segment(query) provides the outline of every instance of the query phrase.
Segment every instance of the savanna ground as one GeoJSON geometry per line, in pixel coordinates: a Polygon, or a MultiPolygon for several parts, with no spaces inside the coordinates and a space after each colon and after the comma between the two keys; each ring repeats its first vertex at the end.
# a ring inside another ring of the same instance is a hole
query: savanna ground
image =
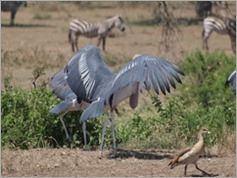
{"type": "MultiPolygon", "coordinates": [[[[128,61],[116,59],[131,59],[136,53],[143,53],[163,57],[173,62],[183,60],[183,56],[186,52],[201,49],[202,43],[201,38],[202,22],[195,22],[195,13],[193,3],[186,2],[181,5],[176,3],[174,15],[192,22],[191,25],[180,25],[183,35],[182,40],[175,43],[173,49],[169,51],[159,50],[159,43],[161,40],[161,25],[155,26],[145,22],[149,22],[155,17],[151,14],[154,7],[151,3],[143,3],[135,4],[112,2],[101,3],[97,2],[91,3],[86,2],[78,4],[51,2],[29,2],[26,8],[22,7],[17,14],[15,19],[16,27],[8,27],[10,13],[1,13],[1,44],[2,70],[1,80],[7,76],[11,77],[14,86],[23,88],[27,90],[33,88],[32,82],[33,70],[39,67],[45,67],[45,74],[39,77],[38,83],[45,81],[48,85],[50,79],[53,74],[62,69],[73,54],[67,38],[69,20],[75,17],[97,21],[116,14],[123,14],[125,18],[125,22],[127,26],[126,32],[122,33],[117,29],[114,30],[115,37],[107,39],[106,50],[106,55],[111,55],[111,59],[106,63],[115,71],[124,65],[128,61]],[[16,54],[15,60],[9,61],[4,60],[4,55],[16,54]]],[[[94,151],[84,151],[77,149],[55,149],[45,148],[43,149],[19,150],[14,151],[10,150],[2,150],[1,154],[2,158],[1,170],[3,176],[116,176],[151,177],[170,176],[174,177],[183,175],[183,166],[177,167],[173,170],[168,169],[167,165],[172,157],[179,151],[177,150],[141,150],[126,148],[119,150],[117,158],[111,158],[110,151],[105,150],[101,158],[98,150],[94,151]]],[[[232,151],[214,147],[207,150],[208,155],[200,159],[199,166],[209,173],[213,176],[236,176],[236,154],[232,151]]],[[[210,51],[223,50],[228,54],[233,55],[231,48],[229,37],[213,33],[209,41],[210,51]]],[[[79,40],[79,48],[89,44],[95,45],[98,42],[96,38],[89,39],[82,37],[79,40]]],[[[188,169],[189,176],[201,176],[201,173],[191,165],[188,169]]],[[[235,1],[229,4],[232,12],[235,12],[235,1]]]]}

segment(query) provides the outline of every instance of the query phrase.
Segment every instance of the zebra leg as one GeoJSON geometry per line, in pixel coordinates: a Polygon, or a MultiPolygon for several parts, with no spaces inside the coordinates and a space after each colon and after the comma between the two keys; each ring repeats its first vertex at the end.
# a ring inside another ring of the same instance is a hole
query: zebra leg
{"type": "Polygon", "coordinates": [[[236,53],[236,36],[232,35],[229,35],[231,42],[232,51],[235,53],[236,53]]]}
{"type": "Polygon", "coordinates": [[[207,41],[210,35],[209,33],[207,36],[205,29],[203,29],[202,34],[203,42],[203,46],[202,44],[203,49],[208,50],[208,45],[207,41]]]}
{"type": "Polygon", "coordinates": [[[10,26],[14,26],[14,21],[16,13],[16,11],[11,11],[11,15],[10,26]]]}
{"type": "Polygon", "coordinates": [[[102,37],[100,36],[98,39],[97,46],[99,47],[102,37]]]}
{"type": "Polygon", "coordinates": [[[74,35],[72,33],[74,33],[70,28],[69,31],[68,36],[69,42],[71,45],[73,53],[74,51],[74,35]],[[73,35],[73,37],[71,36],[73,35]]]}
{"type": "Polygon", "coordinates": [[[78,37],[80,36],[76,35],[75,36],[75,40],[74,42],[75,46],[77,52],[79,48],[78,47],[78,37]]]}

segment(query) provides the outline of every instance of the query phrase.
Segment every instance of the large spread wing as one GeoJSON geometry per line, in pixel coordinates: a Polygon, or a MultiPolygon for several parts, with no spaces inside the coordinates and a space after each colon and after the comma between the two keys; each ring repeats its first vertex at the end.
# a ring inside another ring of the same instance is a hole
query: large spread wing
{"type": "Polygon", "coordinates": [[[120,70],[113,81],[110,92],[110,96],[117,91],[134,84],[135,83],[139,83],[139,88],[144,87],[144,88],[149,91],[153,85],[153,87],[158,95],[160,90],[165,95],[166,91],[170,92],[171,85],[174,88],[176,88],[175,80],[180,83],[182,83],[180,78],[178,74],[184,75],[183,71],[180,68],[164,59],[147,55],[142,55],[138,57],[131,61],[120,70]]]}
{"type": "Polygon", "coordinates": [[[83,122],[87,120],[87,119],[97,117],[103,113],[104,104],[109,104],[113,107],[115,106],[128,97],[130,97],[130,105],[132,108],[136,107],[138,101],[138,95],[137,91],[143,87],[147,90],[150,90],[152,85],[158,95],[160,89],[163,94],[166,94],[166,91],[170,92],[170,86],[176,89],[175,80],[181,83],[181,79],[180,79],[178,74],[184,75],[181,69],[173,64],[163,59],[146,55],[142,55],[129,62],[127,65],[126,65],[116,74],[112,75],[108,80],[104,80],[101,85],[99,85],[95,91],[96,97],[93,98],[94,102],[82,113],[80,121],[83,122]]]}
{"type": "Polygon", "coordinates": [[[94,46],[86,46],[78,51],[70,60],[67,65],[65,69],[65,72],[67,76],[67,81],[70,87],[75,94],[80,98],[85,101],[91,102],[90,101],[92,100],[94,93],[96,89],[105,78],[108,77],[113,74],[106,65],[103,60],[101,56],[99,48],[98,48],[94,46]]]}
{"type": "Polygon", "coordinates": [[[62,100],[71,99],[75,99],[78,97],[73,92],[69,86],[66,80],[66,76],[64,72],[62,71],[61,71],[57,73],[51,78],[51,80],[50,84],[56,96],[62,100]]]}

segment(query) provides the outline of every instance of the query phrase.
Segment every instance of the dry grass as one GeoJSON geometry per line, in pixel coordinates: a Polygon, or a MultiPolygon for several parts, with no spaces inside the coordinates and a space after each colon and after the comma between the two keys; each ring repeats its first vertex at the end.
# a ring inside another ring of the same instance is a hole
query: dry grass
{"type": "MultiPolygon", "coordinates": [[[[137,53],[144,54],[148,54],[163,57],[174,62],[179,60],[183,60],[183,54],[197,49],[201,49],[201,25],[185,26],[180,27],[184,35],[183,40],[178,43],[175,48],[169,52],[160,51],[158,47],[161,39],[161,26],[155,26],[136,25],[134,22],[138,22],[142,20],[149,20],[153,19],[152,8],[152,2],[146,5],[143,3],[138,3],[133,6],[129,3],[110,2],[106,3],[95,2],[95,3],[89,2],[79,3],[79,6],[74,3],[44,2],[29,2],[27,8],[22,7],[16,17],[16,22],[17,26],[13,28],[3,25],[1,30],[2,70],[3,72],[2,79],[7,76],[12,76],[14,85],[27,89],[31,87],[27,79],[32,77],[31,72],[39,65],[47,65],[44,80],[49,80],[55,72],[64,68],[66,63],[73,54],[67,38],[69,20],[76,17],[96,21],[102,20],[109,16],[116,14],[123,14],[128,28],[124,34],[117,29],[114,30],[115,38],[108,39],[106,44],[107,54],[104,56],[109,56],[107,61],[113,70],[117,70],[121,67],[137,53]],[[87,7],[89,3],[91,8],[87,7]]],[[[209,40],[210,50],[223,50],[232,55],[229,38],[226,36],[222,36],[214,33],[209,40]]],[[[182,9],[176,7],[174,13],[177,17],[195,17],[195,12],[191,3],[186,3],[182,9]]],[[[89,44],[94,45],[98,42],[96,38],[89,39],[82,36],[79,40],[79,48],[89,44]]],[[[9,13],[2,13],[1,20],[3,24],[8,24],[9,20],[9,13]]]]}

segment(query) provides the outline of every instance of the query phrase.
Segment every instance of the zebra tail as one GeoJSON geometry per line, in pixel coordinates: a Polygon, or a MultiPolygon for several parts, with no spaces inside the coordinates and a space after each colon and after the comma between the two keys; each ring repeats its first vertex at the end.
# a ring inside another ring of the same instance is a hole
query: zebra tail
{"type": "Polygon", "coordinates": [[[69,30],[68,37],[70,44],[72,40],[71,38],[71,34],[72,32],[70,28],[69,30]]]}

